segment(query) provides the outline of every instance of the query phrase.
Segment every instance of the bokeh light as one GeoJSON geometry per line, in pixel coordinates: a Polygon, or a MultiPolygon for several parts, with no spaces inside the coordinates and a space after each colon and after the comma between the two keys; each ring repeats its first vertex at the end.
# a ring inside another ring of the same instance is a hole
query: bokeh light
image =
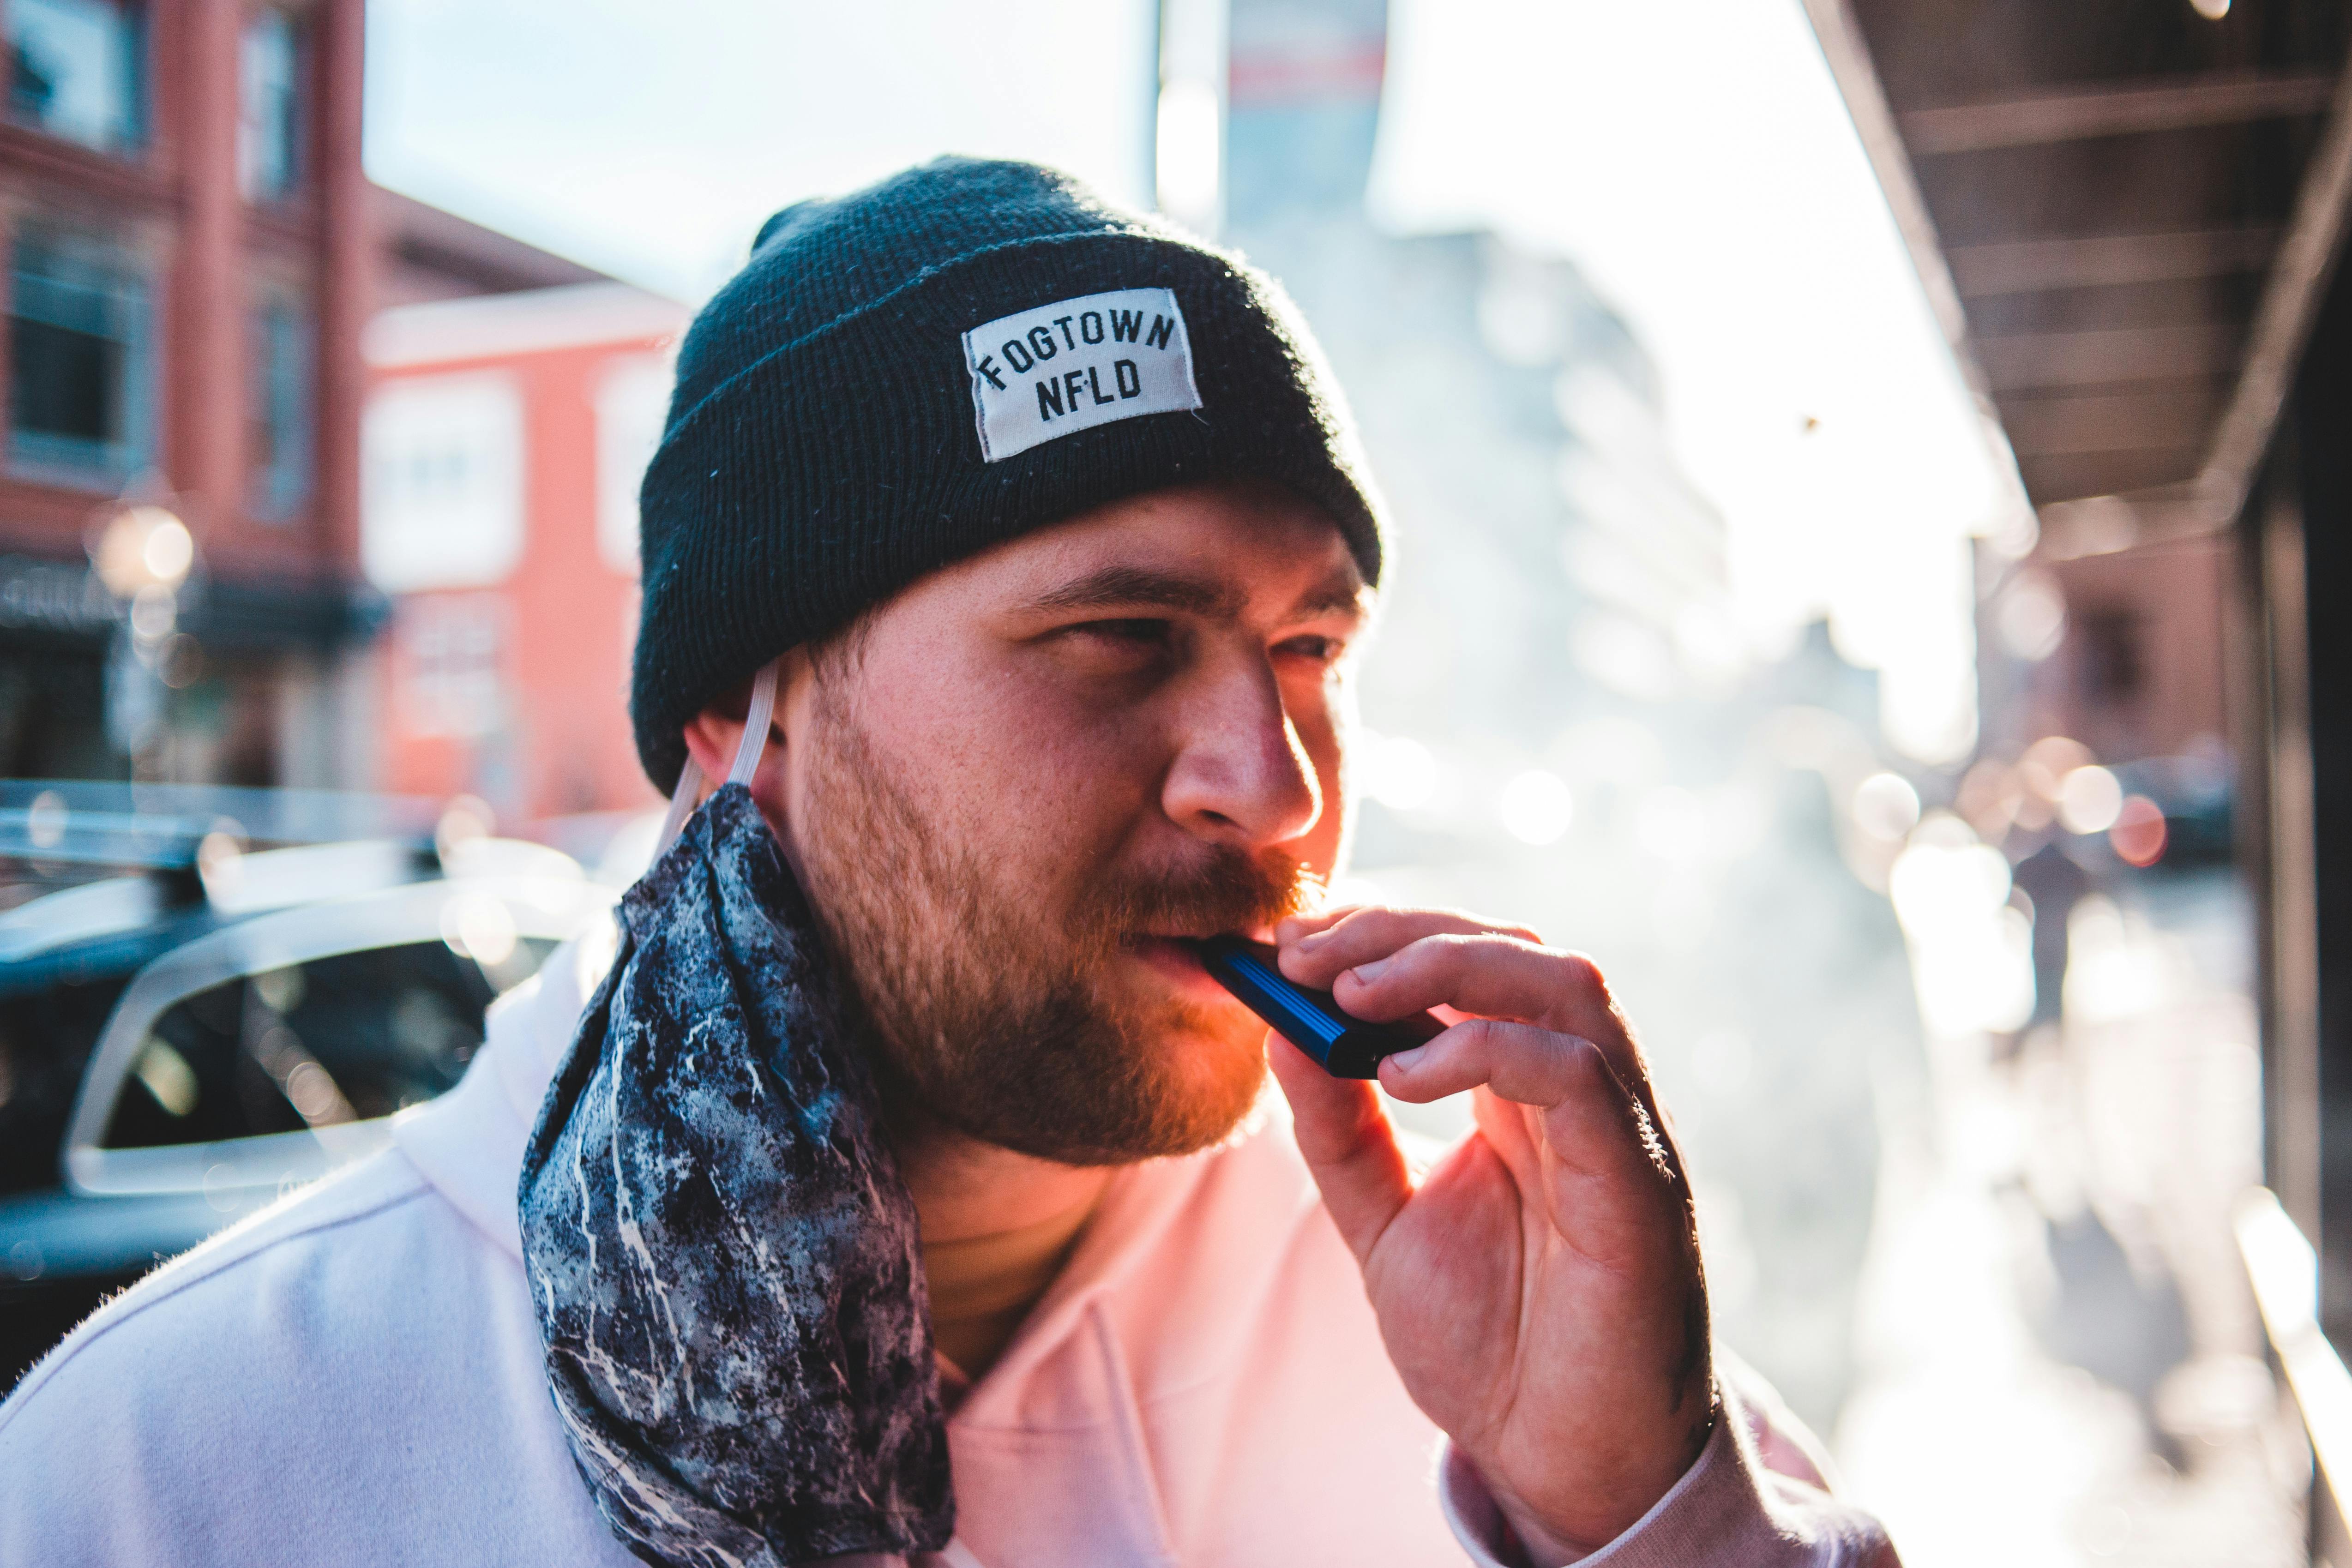
{"type": "Polygon", "coordinates": [[[194,551],[193,538],[185,526],[176,517],[165,515],[150,528],[141,549],[142,564],[157,582],[170,584],[184,580],[193,564],[194,551]]]}
{"type": "Polygon", "coordinates": [[[444,906],[440,916],[443,939],[452,951],[489,968],[505,964],[515,953],[520,935],[513,915],[498,897],[486,893],[472,893],[451,897],[444,906]]]}
{"type": "Polygon", "coordinates": [[[2168,843],[2168,831],[2162,808],[2147,797],[2135,794],[2126,797],[2120,803],[2114,821],[2108,831],[2109,843],[2118,857],[2132,866],[2145,868],[2155,864],[2162,858],[2168,843]]]}
{"type": "Polygon", "coordinates": [[[1502,789],[1496,805],[1506,831],[1524,843],[1538,846],[1554,843],[1567,832],[1574,819],[1574,800],[1568,785],[1556,774],[1537,768],[1517,774],[1502,789]]]}
{"type": "Polygon", "coordinates": [[[1954,1039],[1975,1031],[2015,1030],[2032,1013],[2036,990],[2031,958],[2032,925],[2027,915],[2009,901],[2012,883],[2008,861],[1996,847],[1979,842],[1958,818],[1939,811],[1927,819],[1890,871],[1888,893],[1909,945],[1921,1019],[1931,1034],[1954,1039]]]}
{"type": "Polygon", "coordinates": [[[2067,628],[2063,596],[2054,579],[2047,571],[2030,570],[2019,571],[2000,595],[1993,612],[1994,627],[2001,647],[2014,657],[2032,662],[2041,662],[2057,652],[2067,628]]]}
{"type": "Polygon", "coordinates": [[[2123,790],[2114,772],[2095,764],[2075,768],[2065,774],[2059,783],[2056,803],[2059,821],[2069,831],[2085,835],[2105,831],[2116,822],[2123,800],[2123,790]]]}
{"type": "Polygon", "coordinates": [[[121,599],[130,599],[144,588],[176,589],[187,577],[194,565],[195,544],[184,522],[161,506],[131,506],[116,514],[97,534],[89,551],[93,567],[109,591],[121,599]]]}
{"type": "Polygon", "coordinates": [[[1354,763],[1364,796],[1395,810],[1415,810],[1430,803],[1435,793],[1438,781],[1438,766],[1433,752],[1423,743],[1406,737],[1381,737],[1366,735],[1357,748],[1354,763]]]}
{"type": "Polygon", "coordinates": [[[1997,849],[1979,843],[1948,845],[1932,841],[1916,841],[1897,859],[1890,875],[1889,892],[1898,920],[1907,934],[1919,938],[1937,938],[1981,919],[2004,904],[2011,887],[2009,862],[1997,849]]]}
{"type": "Polygon", "coordinates": [[[1901,841],[1919,821],[1920,800],[1913,785],[1897,774],[1881,771],[1865,779],[1855,789],[1852,805],[1854,822],[1864,831],[1882,841],[1901,841]]]}

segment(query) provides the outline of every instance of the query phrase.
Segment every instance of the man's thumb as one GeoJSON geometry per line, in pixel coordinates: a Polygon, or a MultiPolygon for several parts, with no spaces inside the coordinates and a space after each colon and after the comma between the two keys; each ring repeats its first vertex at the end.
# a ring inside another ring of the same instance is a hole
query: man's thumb
{"type": "Polygon", "coordinates": [[[1296,1140],[1338,1228],[1361,1265],[1413,1189],[1406,1162],[1372,1082],[1330,1076],[1277,1032],[1269,1034],[1268,1061],[1292,1108],[1296,1140]]]}

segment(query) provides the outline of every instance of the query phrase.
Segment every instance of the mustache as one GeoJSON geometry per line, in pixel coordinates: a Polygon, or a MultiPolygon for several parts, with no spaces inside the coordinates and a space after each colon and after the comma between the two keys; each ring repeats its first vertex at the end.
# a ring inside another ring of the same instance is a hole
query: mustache
{"type": "Polygon", "coordinates": [[[1108,956],[1138,932],[1205,934],[1248,932],[1316,907],[1325,892],[1321,879],[1296,858],[1273,849],[1253,854],[1232,846],[1212,846],[1199,861],[1181,868],[1107,875],[1075,915],[1076,934],[1108,956]]]}

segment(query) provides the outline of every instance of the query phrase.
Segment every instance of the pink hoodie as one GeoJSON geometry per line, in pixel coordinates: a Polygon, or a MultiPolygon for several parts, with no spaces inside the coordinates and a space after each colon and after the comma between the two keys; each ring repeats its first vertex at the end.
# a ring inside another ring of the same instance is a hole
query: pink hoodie
{"type": "MultiPolygon", "coordinates": [[[[583,999],[569,950],[493,1014],[488,1044],[456,1092],[400,1119],[395,1147],[295,1196],[159,1270],[80,1326],[0,1407],[0,1563],[633,1563],[595,1515],[568,1456],[539,1364],[537,1330],[520,1260],[514,1197],[524,1142],[583,999]]],[[[1069,1264],[996,1365],[957,1402],[949,1426],[960,1518],[952,1568],[1345,1563],[1355,1568],[1513,1561],[1483,1486],[1407,1397],[1383,1354],[1355,1266],[1324,1213],[1279,1114],[1210,1155],[1134,1166],[1117,1176],[1069,1264]]],[[[1727,1421],[1693,1470],[1627,1535],[1585,1561],[1595,1565],[1892,1563],[1876,1524],[1828,1495],[1801,1431],[1741,1374],[1726,1381],[1727,1421]]]]}

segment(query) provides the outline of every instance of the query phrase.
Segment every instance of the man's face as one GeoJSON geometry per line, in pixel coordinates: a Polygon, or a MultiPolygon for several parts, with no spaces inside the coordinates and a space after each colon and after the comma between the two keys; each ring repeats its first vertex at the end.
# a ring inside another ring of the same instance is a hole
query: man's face
{"type": "Polygon", "coordinates": [[[1263,1078],[1263,1026],[1216,986],[1174,937],[1263,927],[1308,900],[1337,861],[1345,830],[1341,778],[1350,646],[1362,631],[1370,595],[1338,531],[1318,509],[1270,487],[1215,486],[1159,492],[1105,507],[919,580],[788,685],[783,762],[759,781],[871,1030],[887,1094],[903,1109],[986,1142],[1073,1164],[1116,1163],[1205,1147],[1228,1134],[1254,1103],[1263,1078]]]}

